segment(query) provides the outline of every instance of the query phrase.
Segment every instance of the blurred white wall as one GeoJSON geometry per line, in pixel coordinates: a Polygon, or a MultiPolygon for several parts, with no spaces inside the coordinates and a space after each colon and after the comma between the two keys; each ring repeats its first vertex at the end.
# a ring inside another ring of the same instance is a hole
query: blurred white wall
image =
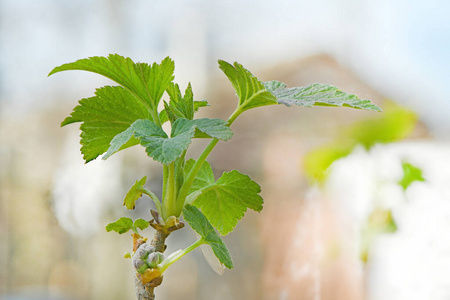
{"type": "Polygon", "coordinates": [[[347,229],[354,248],[345,249],[347,253],[354,253],[355,258],[359,257],[364,238],[363,232],[368,226],[369,216],[377,209],[391,210],[396,226],[395,233],[379,233],[371,243],[368,265],[364,269],[367,275],[367,299],[372,300],[390,299],[403,300],[429,299],[438,300],[450,299],[450,281],[448,275],[450,271],[450,243],[447,236],[450,231],[450,187],[448,183],[450,179],[450,148],[448,143],[423,142],[407,142],[378,145],[367,151],[361,147],[356,148],[350,155],[337,161],[331,166],[329,176],[322,190],[335,207],[347,229]],[[408,162],[422,170],[424,181],[414,181],[405,190],[398,184],[403,177],[402,162],[408,162]]]}

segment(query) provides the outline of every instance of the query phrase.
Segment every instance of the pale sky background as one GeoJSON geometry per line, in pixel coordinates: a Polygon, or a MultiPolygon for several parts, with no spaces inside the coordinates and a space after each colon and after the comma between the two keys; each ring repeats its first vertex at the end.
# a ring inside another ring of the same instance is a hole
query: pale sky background
{"type": "Polygon", "coordinates": [[[0,0],[0,104],[2,118],[14,117],[51,105],[58,105],[54,98],[59,95],[58,101],[79,99],[91,94],[102,78],[93,75],[87,79],[76,72],[46,79],[46,75],[55,66],[89,56],[116,53],[141,61],[158,61],[168,55],[175,59],[178,81],[184,82],[189,78],[198,94],[203,92],[208,76],[219,75],[217,59],[238,61],[251,70],[319,53],[328,53],[371,85],[389,97],[415,109],[429,125],[443,137],[450,131],[450,119],[446,116],[450,108],[450,71],[450,0],[411,1],[404,0],[394,1],[344,0],[240,1],[176,0],[170,1],[126,0],[82,0],[72,1],[50,0],[0,0]],[[91,84],[84,88],[87,80],[91,84]]]}

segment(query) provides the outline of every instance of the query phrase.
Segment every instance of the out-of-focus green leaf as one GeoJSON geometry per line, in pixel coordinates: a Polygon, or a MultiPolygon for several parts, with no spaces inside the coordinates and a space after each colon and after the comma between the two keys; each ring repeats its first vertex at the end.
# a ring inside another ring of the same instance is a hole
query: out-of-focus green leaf
{"type": "Polygon", "coordinates": [[[397,225],[393,216],[391,210],[387,209],[376,208],[370,215],[367,221],[367,223],[362,232],[362,236],[360,248],[360,259],[365,263],[367,263],[370,257],[370,250],[374,239],[381,234],[391,233],[395,233],[397,230],[397,225]]]}
{"type": "Polygon", "coordinates": [[[402,163],[403,172],[403,176],[399,183],[403,188],[405,190],[410,186],[412,182],[417,181],[425,181],[425,180],[422,175],[422,170],[409,163],[405,162],[402,163]]]}
{"type": "Polygon", "coordinates": [[[417,115],[413,112],[392,102],[387,101],[384,106],[384,112],[375,118],[356,122],[349,127],[342,129],[335,141],[318,148],[305,155],[304,160],[304,169],[308,177],[312,180],[322,182],[326,177],[328,168],[335,160],[349,155],[356,145],[362,145],[368,149],[378,143],[385,143],[394,142],[405,138],[412,133],[417,122],[417,115]]]}
{"type": "Polygon", "coordinates": [[[418,118],[417,114],[410,110],[395,103],[387,100],[383,105],[384,109],[383,113],[378,115],[374,118],[357,122],[353,125],[343,130],[342,138],[353,139],[356,143],[365,146],[367,150],[377,143],[388,143],[402,140],[410,135],[416,126],[418,118]]]}
{"type": "Polygon", "coordinates": [[[333,143],[328,144],[318,148],[308,153],[304,156],[303,167],[305,171],[309,178],[318,181],[322,181],[326,178],[328,169],[334,161],[335,161],[350,154],[354,146],[355,145],[353,141],[347,141],[348,142],[341,141],[337,141],[333,143]]]}

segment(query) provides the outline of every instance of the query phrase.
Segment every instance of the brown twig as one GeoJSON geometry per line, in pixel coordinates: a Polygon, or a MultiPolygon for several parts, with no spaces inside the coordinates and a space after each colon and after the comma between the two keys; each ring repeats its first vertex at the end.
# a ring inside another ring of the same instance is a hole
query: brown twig
{"type": "MultiPolygon", "coordinates": [[[[178,221],[175,217],[167,222],[164,222],[156,211],[152,210],[151,209],[151,213],[154,219],[149,222],[152,227],[156,230],[154,237],[150,243],[154,247],[156,252],[164,252],[167,246],[166,247],[165,241],[170,234],[174,231],[180,229],[184,227],[183,223],[178,221]]],[[[135,277],[135,287],[136,295],[138,300],[154,300],[155,298],[154,289],[162,283],[163,276],[159,276],[155,278],[148,282],[143,278],[145,277],[136,272],[135,277]]],[[[134,234],[133,237],[133,250],[136,251],[139,246],[147,240],[138,235],[134,234]]]]}

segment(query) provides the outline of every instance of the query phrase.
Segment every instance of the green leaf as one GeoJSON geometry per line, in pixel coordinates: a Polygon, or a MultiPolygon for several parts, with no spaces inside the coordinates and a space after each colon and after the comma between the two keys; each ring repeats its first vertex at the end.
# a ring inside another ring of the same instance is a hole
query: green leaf
{"type": "Polygon", "coordinates": [[[136,208],[135,207],[135,202],[142,196],[143,192],[143,187],[146,181],[147,177],[146,176],[139,180],[136,180],[135,184],[129,189],[125,197],[123,204],[126,208],[131,210],[136,208]]]}
{"type": "Polygon", "coordinates": [[[192,88],[190,82],[188,85],[185,92],[185,94],[183,97],[178,84],[171,83],[167,88],[167,92],[170,98],[169,109],[173,111],[177,118],[184,118],[190,120],[192,120],[194,116],[194,105],[192,88]]]}
{"type": "Polygon", "coordinates": [[[379,114],[372,118],[356,122],[348,127],[340,129],[335,141],[320,147],[308,153],[304,158],[304,166],[307,176],[313,180],[324,181],[327,176],[327,171],[330,165],[336,160],[349,154],[357,144],[362,144],[367,150],[379,143],[387,143],[397,141],[406,138],[415,128],[417,121],[417,116],[414,112],[389,101],[384,101],[383,106],[384,110],[383,114],[379,114]]]}
{"type": "Polygon", "coordinates": [[[169,138],[165,132],[158,126],[148,120],[137,120],[126,130],[115,137],[112,141],[107,153],[104,157],[105,159],[114,153],[125,144],[134,136],[140,140],[141,145],[145,147],[147,154],[155,160],[164,164],[168,164],[178,158],[188,147],[195,134],[195,127],[193,126],[184,129],[178,128],[180,122],[175,122],[172,127],[172,137],[169,138]]]}
{"type": "MultiPolygon", "coordinates": [[[[188,194],[190,194],[202,188],[215,183],[215,180],[214,175],[210,164],[206,161],[205,160],[197,174],[195,179],[188,194]]],[[[190,159],[186,162],[184,171],[185,173],[185,177],[187,176],[195,163],[195,159],[190,159]]]]}
{"type": "Polygon", "coordinates": [[[169,119],[167,113],[165,109],[163,109],[159,114],[160,123],[163,124],[168,121],[169,121],[169,119]]]}
{"type": "Polygon", "coordinates": [[[186,130],[191,127],[195,127],[196,130],[195,135],[196,138],[216,138],[225,141],[231,139],[233,135],[232,131],[225,120],[215,118],[215,119],[204,118],[200,119],[190,120],[182,119],[178,119],[177,127],[172,132],[173,135],[175,131],[186,130]]]}
{"type": "Polygon", "coordinates": [[[220,69],[223,71],[230,81],[239,99],[239,106],[242,111],[257,107],[269,105],[278,104],[275,97],[271,93],[267,91],[263,83],[250,72],[237,62],[232,65],[222,60],[219,60],[220,69]]]}
{"type": "Polygon", "coordinates": [[[177,110],[176,108],[172,107],[165,101],[164,102],[164,111],[166,115],[166,116],[172,125],[174,123],[176,119],[182,116],[182,113],[177,110]]]}
{"type": "Polygon", "coordinates": [[[363,228],[361,235],[360,248],[360,259],[365,263],[369,262],[370,256],[370,250],[373,249],[373,241],[382,234],[396,233],[397,229],[397,224],[395,220],[391,210],[385,209],[375,208],[368,217],[367,222],[363,228]]]}
{"type": "MultiPolygon", "coordinates": [[[[208,102],[205,100],[201,100],[203,101],[194,101],[194,113],[198,111],[200,109],[198,108],[209,106],[208,102]]],[[[169,120],[166,109],[164,109],[160,112],[159,116],[161,124],[163,124],[169,120]]]]}
{"type": "Polygon", "coordinates": [[[120,234],[121,234],[125,233],[132,229],[136,234],[137,232],[137,228],[141,229],[142,230],[148,227],[149,226],[149,222],[148,222],[143,219],[137,219],[134,223],[131,219],[126,217],[122,217],[116,221],[108,224],[106,227],[107,232],[114,231],[120,234]]]}
{"type": "MultiPolygon", "coordinates": [[[[244,215],[248,208],[260,212],[263,207],[263,199],[259,194],[261,191],[260,186],[249,177],[234,170],[230,172],[224,172],[219,180],[215,181],[212,170],[209,164],[205,162],[199,172],[190,191],[195,199],[190,198],[188,202],[201,209],[204,214],[217,230],[223,235],[225,235],[232,231],[238,222],[244,215]]],[[[190,159],[186,165],[187,173],[192,167],[193,163],[190,159]]]]}
{"type": "Polygon", "coordinates": [[[322,182],[327,178],[329,168],[332,164],[335,161],[350,154],[356,144],[352,141],[338,140],[336,142],[330,143],[313,150],[305,155],[303,161],[303,166],[306,174],[311,180],[322,182]]]}
{"type": "Polygon", "coordinates": [[[369,119],[355,122],[354,124],[347,128],[342,129],[343,135],[354,140],[359,144],[362,144],[366,149],[370,149],[373,146],[380,143],[388,143],[404,139],[410,135],[414,130],[417,124],[418,118],[417,114],[411,110],[390,101],[384,101],[383,106],[383,114],[378,114],[369,119]]]}
{"type": "Polygon", "coordinates": [[[106,227],[107,232],[114,231],[120,234],[122,234],[134,229],[133,222],[131,219],[126,217],[122,217],[116,221],[108,224],[106,227]]]}
{"type": "Polygon", "coordinates": [[[278,103],[284,104],[289,107],[293,105],[306,107],[319,106],[341,106],[363,109],[371,111],[381,111],[381,109],[370,101],[368,100],[361,100],[355,95],[346,93],[333,86],[329,85],[315,83],[304,87],[287,88],[287,85],[278,81],[271,81],[263,83],[267,90],[275,96],[278,103]]]}
{"type": "MultiPolygon", "coordinates": [[[[60,125],[63,126],[77,122],[82,122],[80,127],[81,131],[81,151],[86,162],[88,162],[96,158],[107,150],[111,141],[116,135],[125,130],[137,119],[151,118],[144,106],[137,101],[131,94],[121,87],[113,87],[107,86],[96,90],[96,96],[80,100],[78,106],[76,106],[70,116],[65,119],[60,125]]],[[[138,140],[131,140],[128,144],[124,144],[122,149],[137,144],[138,140]]]]}
{"type": "Polygon", "coordinates": [[[149,227],[149,222],[141,218],[134,221],[134,227],[137,228],[141,229],[142,230],[147,229],[145,228],[149,227]]]}
{"type": "Polygon", "coordinates": [[[147,109],[153,113],[157,113],[158,104],[164,92],[169,84],[174,78],[173,74],[174,70],[174,62],[168,57],[163,60],[161,64],[153,63],[151,66],[145,63],[135,63],[129,58],[125,58],[116,54],[111,54],[107,57],[92,57],[78,60],[74,62],[65,64],[55,68],[49,73],[49,76],[55,73],[68,70],[81,70],[93,72],[104,76],[112,80],[121,85],[137,98],[147,109]]]}
{"type": "Polygon", "coordinates": [[[182,112],[186,119],[192,120],[194,117],[194,101],[193,99],[194,97],[192,89],[190,82],[185,90],[185,94],[183,98],[179,102],[177,106],[178,110],[182,112]]]}
{"type": "MultiPolygon", "coordinates": [[[[147,119],[139,119],[132,123],[127,129],[120,133],[115,136],[110,143],[110,147],[107,149],[107,153],[101,158],[106,159],[118,151],[124,148],[124,145],[128,144],[130,140],[134,140],[133,137],[138,139],[143,136],[148,137],[160,137],[167,138],[167,134],[158,126],[149,120],[147,119]]],[[[137,140],[137,144],[140,142],[137,140]]]]}
{"type": "Polygon", "coordinates": [[[224,140],[231,138],[233,133],[230,128],[226,125],[226,121],[219,119],[203,119],[189,120],[181,118],[173,122],[171,136],[169,138],[166,133],[158,126],[148,120],[137,120],[131,126],[121,133],[114,137],[108,150],[102,159],[106,159],[129,143],[129,140],[134,137],[140,140],[141,145],[145,147],[148,155],[157,161],[167,165],[179,157],[186,150],[191,142],[191,139],[197,135],[199,137],[212,137],[224,140]]]}
{"type": "Polygon", "coordinates": [[[160,114],[161,125],[165,122],[170,120],[171,123],[174,123],[176,119],[180,118],[184,118],[190,120],[194,119],[194,113],[197,112],[200,107],[208,106],[208,104],[205,100],[201,101],[193,101],[193,94],[191,84],[189,83],[185,91],[185,96],[182,95],[178,84],[171,82],[167,88],[167,92],[170,98],[170,103],[165,102],[164,108],[160,114]]]}
{"type": "Polygon", "coordinates": [[[146,135],[139,136],[141,143],[146,149],[147,154],[155,160],[166,165],[172,162],[182,155],[183,152],[188,148],[195,133],[195,126],[186,127],[182,124],[184,119],[179,119],[173,124],[171,137],[167,137],[166,133],[162,134],[146,135]]]}
{"type": "Polygon", "coordinates": [[[223,263],[227,268],[232,269],[233,267],[233,263],[229,252],[226,246],[207,219],[202,213],[199,209],[191,205],[186,205],[183,210],[184,219],[188,222],[191,227],[201,236],[206,243],[210,245],[214,253],[221,263],[223,263]]]}
{"type": "Polygon", "coordinates": [[[208,102],[206,100],[202,100],[200,101],[194,101],[194,113],[198,111],[200,109],[198,108],[209,106],[208,102]]]}
{"type": "Polygon", "coordinates": [[[403,173],[403,178],[399,181],[399,185],[403,187],[404,191],[405,190],[410,186],[412,182],[417,181],[425,181],[425,180],[422,175],[422,170],[409,163],[405,162],[402,163],[403,173]]]}

